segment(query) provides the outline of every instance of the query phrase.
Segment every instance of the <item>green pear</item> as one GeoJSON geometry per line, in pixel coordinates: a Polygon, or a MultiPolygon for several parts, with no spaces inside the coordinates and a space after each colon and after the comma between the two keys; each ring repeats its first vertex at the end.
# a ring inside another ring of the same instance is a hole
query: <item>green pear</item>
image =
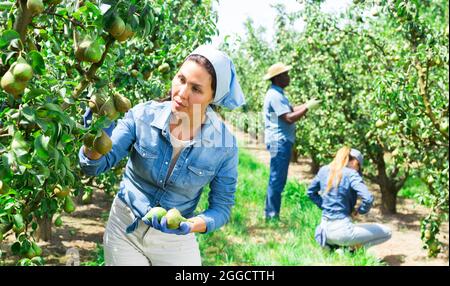
{"type": "Polygon", "coordinates": [[[92,110],[94,113],[98,113],[100,109],[105,103],[108,99],[108,96],[102,93],[103,92],[99,92],[95,94],[91,96],[91,97],[89,100],[89,106],[92,110]]]}
{"type": "Polygon", "coordinates": [[[156,214],[157,217],[159,222],[161,221],[162,217],[164,217],[167,213],[167,212],[164,208],[160,207],[153,207],[146,215],[145,217],[149,220],[151,221],[156,214]]]}
{"type": "Polygon", "coordinates": [[[66,196],[68,197],[65,197],[64,206],[64,211],[70,214],[71,213],[75,211],[75,205],[71,197],[70,196],[66,196]]]}
{"type": "Polygon", "coordinates": [[[375,126],[378,128],[383,128],[387,125],[386,124],[383,120],[380,119],[376,121],[375,126]]]}
{"type": "Polygon", "coordinates": [[[117,119],[119,115],[114,104],[114,101],[110,99],[111,100],[106,101],[104,105],[100,108],[99,113],[100,115],[104,115],[108,117],[112,121],[117,119]]]}
{"type": "Polygon", "coordinates": [[[55,220],[54,224],[56,224],[54,225],[58,227],[62,226],[63,222],[61,218],[61,216],[58,216],[55,220]]]}
{"type": "Polygon", "coordinates": [[[42,1],[43,0],[28,0],[27,3],[27,7],[29,11],[30,11],[33,16],[42,13],[44,10],[44,5],[42,1]]]}
{"type": "Polygon", "coordinates": [[[161,73],[165,73],[169,71],[170,71],[170,67],[168,63],[164,63],[162,64],[158,67],[158,71],[161,73]]]}
{"type": "Polygon", "coordinates": [[[81,41],[75,52],[75,57],[80,61],[95,63],[99,62],[101,59],[103,53],[100,46],[97,41],[92,41],[88,39],[81,41]]]}
{"type": "Polygon", "coordinates": [[[14,67],[13,72],[14,78],[19,81],[28,81],[32,78],[33,74],[33,70],[31,66],[27,63],[19,63],[14,67]]]}
{"type": "Polygon", "coordinates": [[[181,222],[186,221],[186,219],[181,215],[180,211],[175,208],[173,208],[169,210],[165,216],[167,220],[167,224],[169,229],[178,229],[181,222]]]}
{"type": "Polygon", "coordinates": [[[101,153],[99,154],[105,155],[111,151],[112,147],[112,142],[108,135],[107,135],[105,131],[102,130],[102,132],[101,136],[95,139],[94,142],[93,146],[96,152],[101,153]]]}
{"type": "Polygon", "coordinates": [[[59,198],[63,198],[67,197],[70,193],[70,188],[66,187],[61,187],[61,185],[57,184],[59,185],[56,185],[53,191],[56,197],[59,198]]]}
{"type": "Polygon", "coordinates": [[[86,50],[84,55],[87,62],[96,63],[100,61],[102,57],[103,53],[99,44],[95,41],[91,43],[86,50]]]}
{"type": "Polygon", "coordinates": [[[131,107],[131,102],[130,100],[119,93],[115,93],[114,96],[114,103],[115,107],[118,112],[127,112],[131,107]]]}
{"type": "Polygon", "coordinates": [[[130,72],[131,76],[135,78],[137,78],[139,74],[139,71],[135,69],[132,69],[130,72]]]}
{"type": "Polygon", "coordinates": [[[132,25],[126,24],[124,31],[119,35],[114,37],[120,42],[123,42],[130,38],[134,35],[134,33],[131,26],[132,25]]]}
{"type": "Polygon", "coordinates": [[[11,71],[7,71],[3,76],[0,83],[2,88],[3,89],[8,93],[12,95],[17,99],[18,98],[20,94],[22,94],[25,88],[27,83],[25,82],[19,81],[15,79],[13,74],[11,71]]]}
{"type": "Polygon", "coordinates": [[[105,30],[111,34],[115,38],[122,34],[125,30],[126,25],[125,24],[121,17],[116,14],[115,14],[111,17],[110,21],[107,22],[105,26],[105,30]]]}

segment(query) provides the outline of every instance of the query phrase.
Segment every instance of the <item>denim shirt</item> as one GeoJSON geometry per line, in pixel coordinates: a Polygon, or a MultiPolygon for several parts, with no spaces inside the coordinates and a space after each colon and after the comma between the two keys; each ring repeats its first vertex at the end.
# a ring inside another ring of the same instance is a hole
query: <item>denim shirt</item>
{"type": "Polygon", "coordinates": [[[325,195],[330,169],[328,165],[321,168],[311,183],[307,191],[309,197],[322,211],[322,216],[330,220],[342,219],[349,216],[355,208],[358,196],[362,201],[357,211],[360,214],[364,214],[368,213],[373,203],[373,195],[370,193],[361,176],[356,170],[346,167],[343,169],[343,173],[341,181],[338,187],[334,187],[325,195]]]}
{"type": "Polygon", "coordinates": [[[84,173],[91,176],[96,176],[115,166],[123,157],[130,155],[119,188],[118,197],[124,201],[130,208],[135,216],[135,221],[126,229],[128,234],[137,228],[139,222],[152,207],[160,206],[166,209],[177,208],[185,218],[189,218],[193,216],[204,187],[209,184],[210,190],[208,201],[209,208],[197,216],[206,220],[207,232],[211,232],[225,224],[230,216],[231,209],[234,204],[237,181],[238,150],[236,139],[228,130],[212,109],[208,107],[205,121],[201,129],[188,146],[182,150],[171,174],[168,174],[173,149],[170,140],[170,128],[171,102],[160,103],[152,101],[136,106],[126,113],[125,117],[119,121],[111,136],[112,143],[112,149],[109,153],[97,160],[91,160],[84,155],[82,147],[79,152],[79,159],[81,168],[84,173]]]}
{"type": "Polygon", "coordinates": [[[285,139],[293,143],[295,142],[296,123],[290,124],[281,119],[280,116],[293,111],[293,109],[284,93],[284,90],[280,87],[272,84],[265,96],[263,109],[264,113],[265,123],[265,144],[269,144],[271,143],[280,141],[281,139],[285,139]]]}

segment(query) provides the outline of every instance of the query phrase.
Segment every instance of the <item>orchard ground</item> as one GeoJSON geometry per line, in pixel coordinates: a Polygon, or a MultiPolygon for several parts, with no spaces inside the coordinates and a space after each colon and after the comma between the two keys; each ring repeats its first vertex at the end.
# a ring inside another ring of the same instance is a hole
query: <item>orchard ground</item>
{"type": "MultiPolygon", "coordinates": [[[[376,222],[388,225],[393,231],[392,239],[385,243],[371,248],[365,253],[357,254],[355,258],[347,254],[345,259],[330,255],[322,255],[311,239],[304,244],[296,242],[291,229],[302,225],[290,225],[287,216],[295,211],[292,204],[287,205],[283,200],[282,221],[279,225],[262,226],[263,199],[257,207],[253,203],[245,204],[237,202],[236,207],[247,206],[249,211],[236,210],[230,225],[219,232],[208,237],[199,236],[203,260],[205,265],[279,265],[296,265],[298,258],[286,258],[285,263],[270,250],[265,254],[255,254],[261,246],[280,247],[284,244],[294,241],[293,246],[287,249],[299,250],[304,245],[312,249],[302,250],[320,253],[318,260],[308,258],[298,264],[305,265],[386,265],[398,266],[417,265],[431,266],[432,265],[449,266],[448,242],[444,247],[444,251],[436,258],[427,258],[427,252],[422,247],[420,236],[420,220],[429,210],[412,199],[399,197],[398,214],[386,216],[380,213],[380,193],[376,185],[370,184],[370,189],[377,199],[369,215],[359,218],[359,222],[376,222]],[[243,223],[245,230],[243,234],[248,235],[249,241],[239,235],[239,223],[243,223]],[[235,245],[243,246],[242,253],[238,249],[235,245]],[[272,263],[270,255],[275,255],[272,263]],[[250,217],[240,217],[244,214],[250,217]],[[229,253],[223,256],[227,251],[229,247],[229,253]]],[[[43,249],[46,265],[66,265],[71,256],[67,253],[74,249],[79,252],[80,264],[85,265],[98,265],[102,263],[101,247],[104,230],[113,198],[103,192],[100,185],[94,192],[92,204],[82,205],[80,199],[77,200],[77,210],[71,215],[63,215],[63,227],[55,227],[51,242],[38,242],[43,249]]],[[[236,130],[236,134],[241,146],[241,161],[246,163],[240,167],[253,166],[267,176],[268,172],[269,156],[263,144],[246,134],[236,130]]],[[[310,171],[310,161],[301,157],[297,162],[291,163],[289,174],[290,186],[298,187],[298,182],[304,186],[310,182],[314,175],[310,171]]],[[[12,241],[11,235],[1,246],[1,250],[8,255],[0,264],[13,265],[18,258],[10,256],[9,248],[12,241]]],[[[442,225],[440,237],[442,241],[448,241],[449,225],[447,221],[442,225]]],[[[316,222],[320,213],[309,205],[314,212],[311,216],[316,222]]],[[[308,235],[312,233],[314,225],[303,226],[308,235]]],[[[266,189],[261,189],[255,198],[263,198],[266,189]]],[[[243,171],[245,175],[253,173],[251,169],[243,171]]]]}

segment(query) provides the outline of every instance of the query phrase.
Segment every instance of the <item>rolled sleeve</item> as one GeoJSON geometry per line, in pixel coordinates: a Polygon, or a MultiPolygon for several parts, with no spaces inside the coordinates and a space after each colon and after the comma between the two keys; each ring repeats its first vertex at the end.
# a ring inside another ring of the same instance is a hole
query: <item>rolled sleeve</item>
{"type": "Polygon", "coordinates": [[[79,151],[79,163],[84,174],[85,174],[89,176],[97,176],[97,170],[99,170],[101,166],[107,165],[106,164],[105,160],[107,159],[103,155],[100,159],[96,160],[92,160],[87,157],[84,153],[83,148],[84,150],[84,146],[82,146],[79,151]]]}
{"type": "Polygon", "coordinates": [[[362,177],[355,171],[351,173],[350,178],[350,185],[351,187],[357,194],[361,199],[361,203],[358,209],[358,213],[362,215],[367,214],[370,210],[373,204],[374,198],[363,181],[362,177]]]}
{"type": "Polygon", "coordinates": [[[237,173],[238,163],[238,149],[233,147],[230,151],[230,155],[225,160],[214,178],[210,184],[211,191],[210,191],[208,200],[209,204],[209,208],[197,216],[205,220],[206,224],[206,233],[209,233],[221,227],[229,221],[232,207],[235,203],[235,195],[237,183],[238,171],[237,173]]]}
{"type": "Polygon", "coordinates": [[[102,173],[107,171],[119,163],[121,159],[128,155],[130,147],[135,140],[135,124],[132,109],[126,113],[125,117],[118,122],[117,127],[113,130],[111,138],[112,142],[112,148],[110,152],[97,160],[91,160],[84,155],[83,146],[80,148],[79,155],[79,162],[81,169],[86,175],[93,176],[97,176],[102,173]]]}

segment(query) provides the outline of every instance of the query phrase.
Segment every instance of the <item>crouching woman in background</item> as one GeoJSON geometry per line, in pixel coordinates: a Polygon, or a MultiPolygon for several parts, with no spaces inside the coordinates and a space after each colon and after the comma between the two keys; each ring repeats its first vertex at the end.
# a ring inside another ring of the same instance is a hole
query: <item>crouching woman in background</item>
{"type": "Polygon", "coordinates": [[[354,249],[364,246],[367,247],[382,243],[391,238],[391,230],[385,226],[378,224],[354,224],[351,218],[359,215],[363,215],[368,213],[373,203],[373,197],[363,181],[362,176],[363,156],[358,150],[347,147],[343,147],[337,153],[332,163],[321,168],[309,187],[307,193],[309,197],[322,211],[322,219],[320,225],[316,228],[315,239],[322,247],[329,246],[347,246],[354,249]],[[357,198],[361,198],[361,202],[360,206],[356,208],[357,198]]]}

